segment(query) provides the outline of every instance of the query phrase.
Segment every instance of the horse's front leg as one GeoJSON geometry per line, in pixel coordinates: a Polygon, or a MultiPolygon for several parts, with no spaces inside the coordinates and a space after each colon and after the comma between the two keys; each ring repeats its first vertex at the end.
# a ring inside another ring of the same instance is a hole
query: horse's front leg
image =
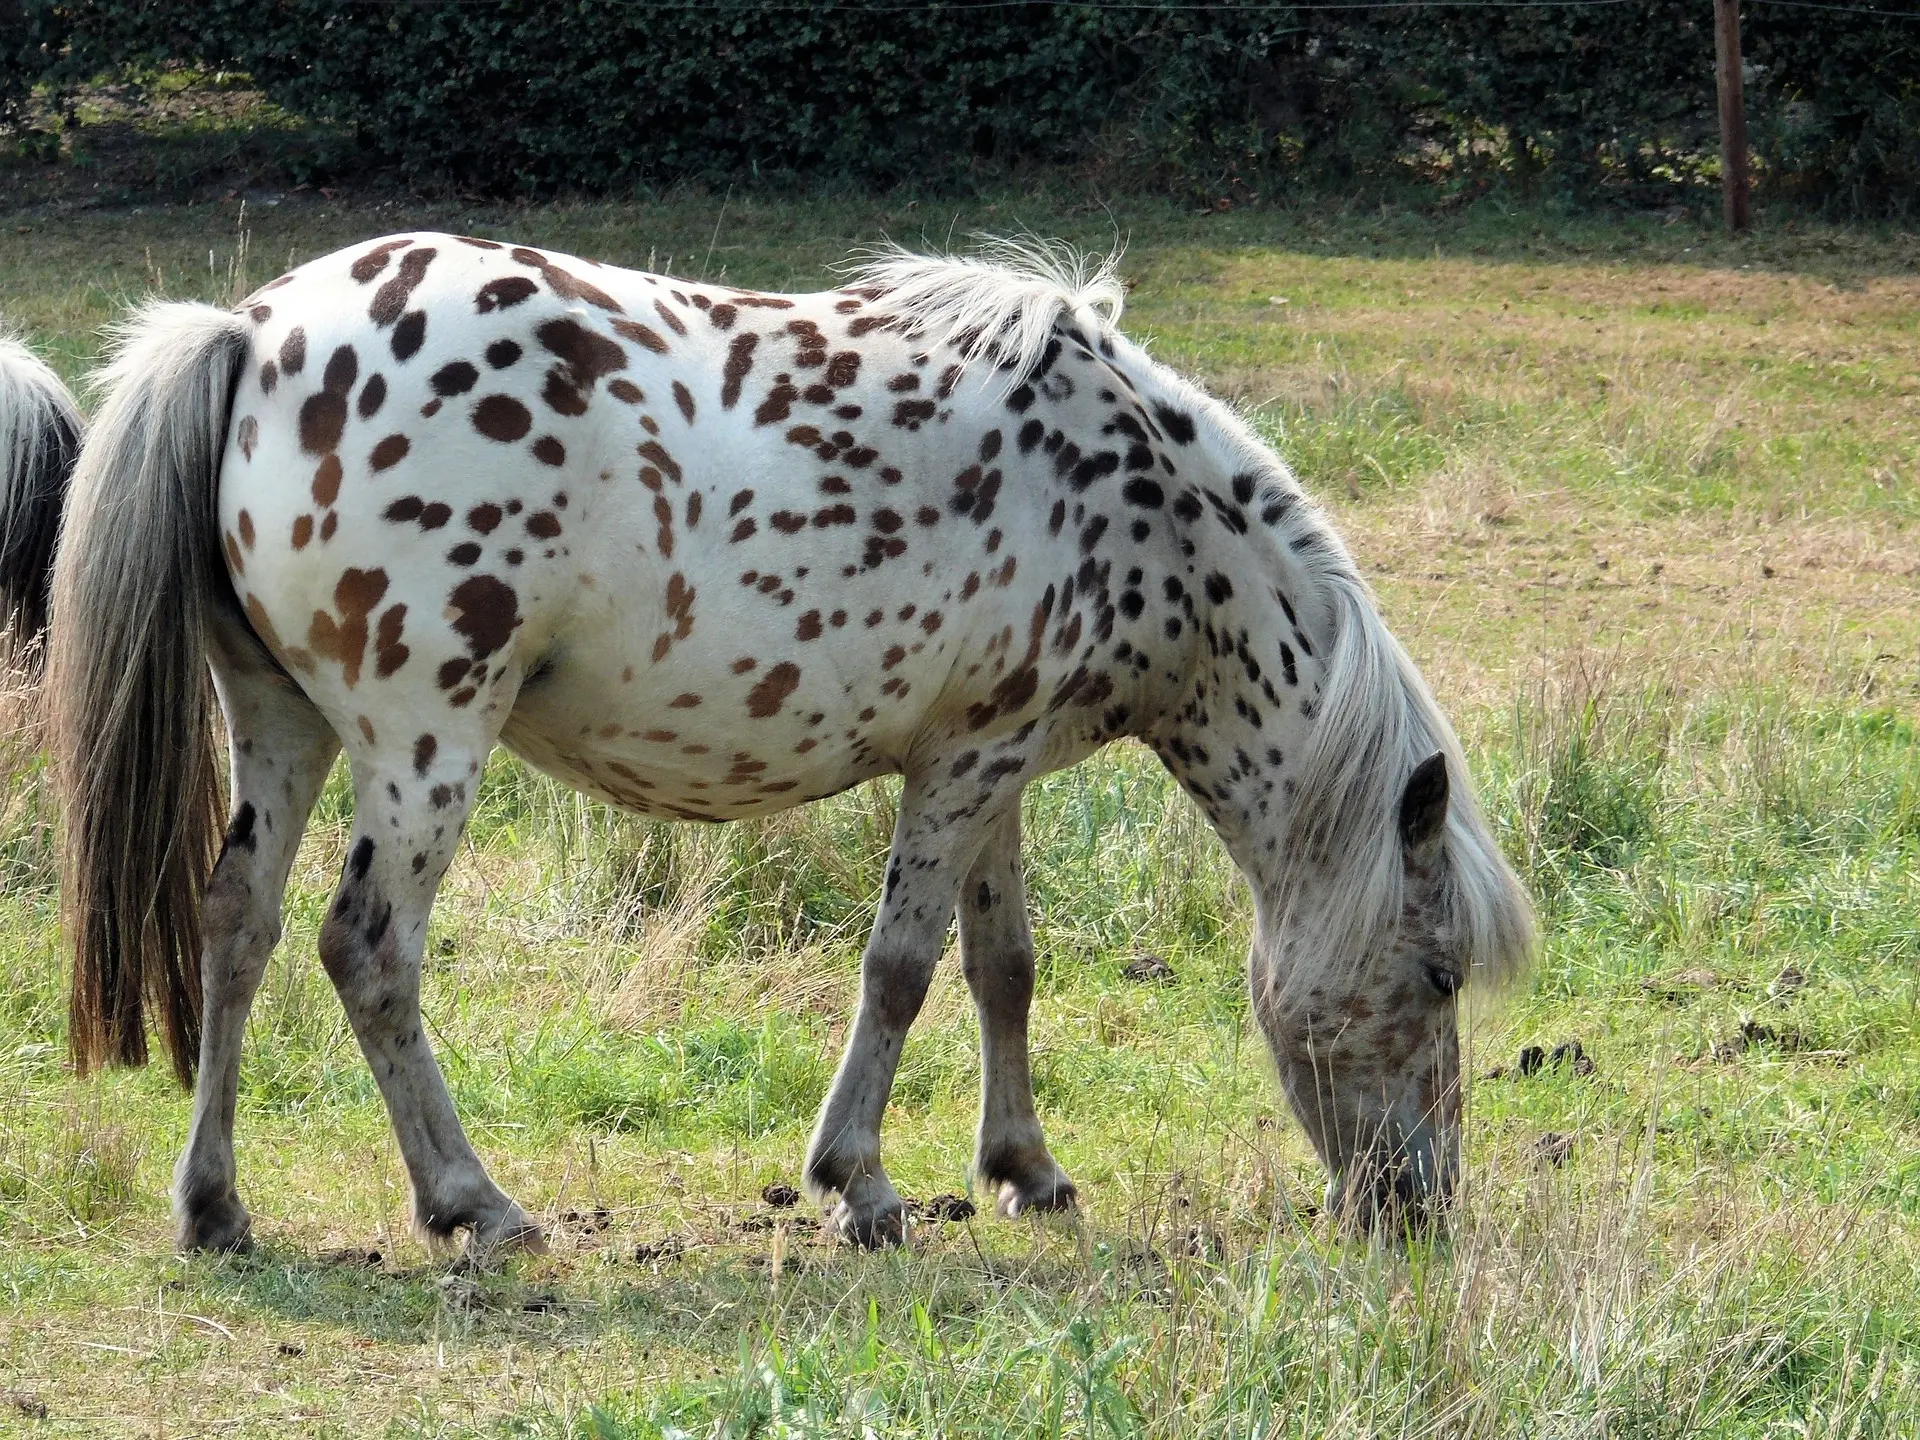
{"type": "Polygon", "coordinates": [[[950,779],[947,762],[909,776],[903,791],[878,914],[863,957],[860,1000],[848,1044],[810,1142],[803,1178],[816,1198],[839,1195],[833,1219],[843,1238],[866,1247],[901,1243],[905,1231],[904,1206],[881,1164],[879,1132],[907,1032],[920,1010],[944,942],[962,882],[987,831],[1017,799],[1019,786],[1012,777],[963,786],[950,779]]]}

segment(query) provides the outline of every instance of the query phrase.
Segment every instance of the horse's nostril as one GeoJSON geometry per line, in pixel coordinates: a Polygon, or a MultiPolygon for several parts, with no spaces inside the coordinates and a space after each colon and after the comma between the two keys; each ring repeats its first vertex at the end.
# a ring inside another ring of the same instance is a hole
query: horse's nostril
{"type": "Polygon", "coordinates": [[[1421,1175],[1415,1166],[1403,1164],[1395,1167],[1391,1179],[1394,1198],[1401,1204],[1411,1204],[1422,1198],[1426,1191],[1421,1175]]]}

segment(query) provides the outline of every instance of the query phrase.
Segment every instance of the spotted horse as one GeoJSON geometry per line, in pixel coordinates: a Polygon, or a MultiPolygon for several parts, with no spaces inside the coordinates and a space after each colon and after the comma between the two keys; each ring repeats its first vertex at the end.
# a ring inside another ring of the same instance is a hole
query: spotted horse
{"type": "Polygon", "coordinates": [[[422,1028],[418,977],[429,912],[495,743],[587,794],[651,817],[721,822],[800,806],[885,773],[903,776],[895,831],[845,1053],[811,1139],[803,1175],[848,1239],[874,1245],[903,1238],[903,1206],[881,1163],[880,1126],[899,1058],[954,915],[984,1046],[976,1175],[1009,1214],[1075,1203],[1035,1116],[1026,1046],[1034,967],[1019,849],[1022,787],[1125,736],[1148,744],[1201,807],[1252,887],[1251,1000],[1291,1102],[1331,1173],[1332,1203],[1364,1224],[1448,1194],[1458,1168],[1457,992],[1518,965],[1531,943],[1528,907],[1472,799],[1458,743],[1323,514],[1231,410],[1170,373],[1116,330],[1122,292],[1111,271],[1044,252],[937,259],[886,252],[828,293],[775,295],[643,274],[493,240],[411,233],[340,251],[275,280],[233,310],[152,302],[127,324],[77,473],[54,577],[49,699],[65,816],[64,907],[75,972],[70,1043],[79,1067],[144,1060],[148,1007],[196,1098],[172,1193],[182,1247],[231,1250],[249,1242],[231,1140],[243,1023],[280,929],[281,895],[306,819],[338,750],[351,762],[355,824],[318,950],[391,1113],[421,1235],[470,1252],[541,1243],[536,1222],[492,1181],[462,1128],[422,1028]],[[232,775],[223,839],[215,725],[224,711],[232,775]]]}

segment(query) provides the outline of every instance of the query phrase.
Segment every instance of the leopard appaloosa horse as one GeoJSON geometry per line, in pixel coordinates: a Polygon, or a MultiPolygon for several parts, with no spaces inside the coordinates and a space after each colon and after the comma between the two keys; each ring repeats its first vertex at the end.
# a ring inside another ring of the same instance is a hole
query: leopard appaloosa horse
{"type": "Polygon", "coordinates": [[[904,783],[854,1024],[804,1166],[846,1237],[866,1245],[902,1239],[903,1206],[880,1161],[880,1124],[900,1054],[954,916],[981,1026],[984,1076],[976,1171],[1007,1213],[1072,1205],[1076,1190],[1048,1150],[1033,1106],[1026,1049],[1034,966],[1019,853],[1022,787],[1124,736],[1147,743],[1202,808],[1252,888],[1251,999],[1291,1103],[1331,1173],[1331,1202],[1362,1223],[1427,1205],[1450,1191],[1458,1168],[1458,991],[1519,967],[1531,947],[1530,910],[1476,806],[1457,741],[1322,512],[1233,412],[1160,366],[1116,330],[1122,292],[1110,272],[1043,249],[966,260],[885,253],[828,293],[773,295],[628,271],[492,240],[414,233],[362,244],[301,266],[232,309],[153,302],[127,324],[74,480],[55,571],[48,683],[65,815],[65,915],[74,968],[71,1044],[79,1067],[144,1060],[147,1009],[196,1095],[173,1195],[182,1247],[230,1250],[249,1242],[231,1140],[244,1019],[280,930],[281,893],[310,809],[342,746],[356,789],[355,832],[318,948],[392,1115],[422,1236],[487,1251],[541,1242],[536,1222],[493,1182],[464,1133],[421,1025],[418,975],[429,912],[495,743],[587,794],[649,816],[714,822],[764,815],[894,772],[904,783]],[[215,722],[229,732],[231,807],[222,833],[215,722]]]}

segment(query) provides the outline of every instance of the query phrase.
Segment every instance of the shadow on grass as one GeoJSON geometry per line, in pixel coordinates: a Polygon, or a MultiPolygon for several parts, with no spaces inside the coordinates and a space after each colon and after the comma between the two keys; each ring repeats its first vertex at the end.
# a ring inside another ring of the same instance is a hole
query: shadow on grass
{"type": "Polygon", "coordinates": [[[350,1333],[365,1342],[402,1346],[456,1339],[464,1345],[583,1345],[609,1335],[733,1355],[740,1324],[769,1309],[832,1312],[857,1291],[919,1293],[932,1283],[985,1297],[1016,1289],[1038,1298],[1066,1299],[1095,1278],[1135,1293],[1155,1292],[1168,1284],[1168,1261],[1160,1248],[1069,1221],[1051,1220],[974,1232],[963,1222],[929,1227],[905,1250],[873,1252],[749,1225],[694,1238],[637,1244],[630,1233],[610,1234],[594,1249],[566,1254],[564,1237],[549,1256],[517,1256],[475,1271],[451,1260],[399,1266],[374,1249],[312,1253],[277,1242],[264,1243],[246,1256],[202,1257],[185,1262],[177,1280],[184,1301],[350,1333]],[[1024,1249],[1010,1230],[1031,1231],[1024,1249]]]}

